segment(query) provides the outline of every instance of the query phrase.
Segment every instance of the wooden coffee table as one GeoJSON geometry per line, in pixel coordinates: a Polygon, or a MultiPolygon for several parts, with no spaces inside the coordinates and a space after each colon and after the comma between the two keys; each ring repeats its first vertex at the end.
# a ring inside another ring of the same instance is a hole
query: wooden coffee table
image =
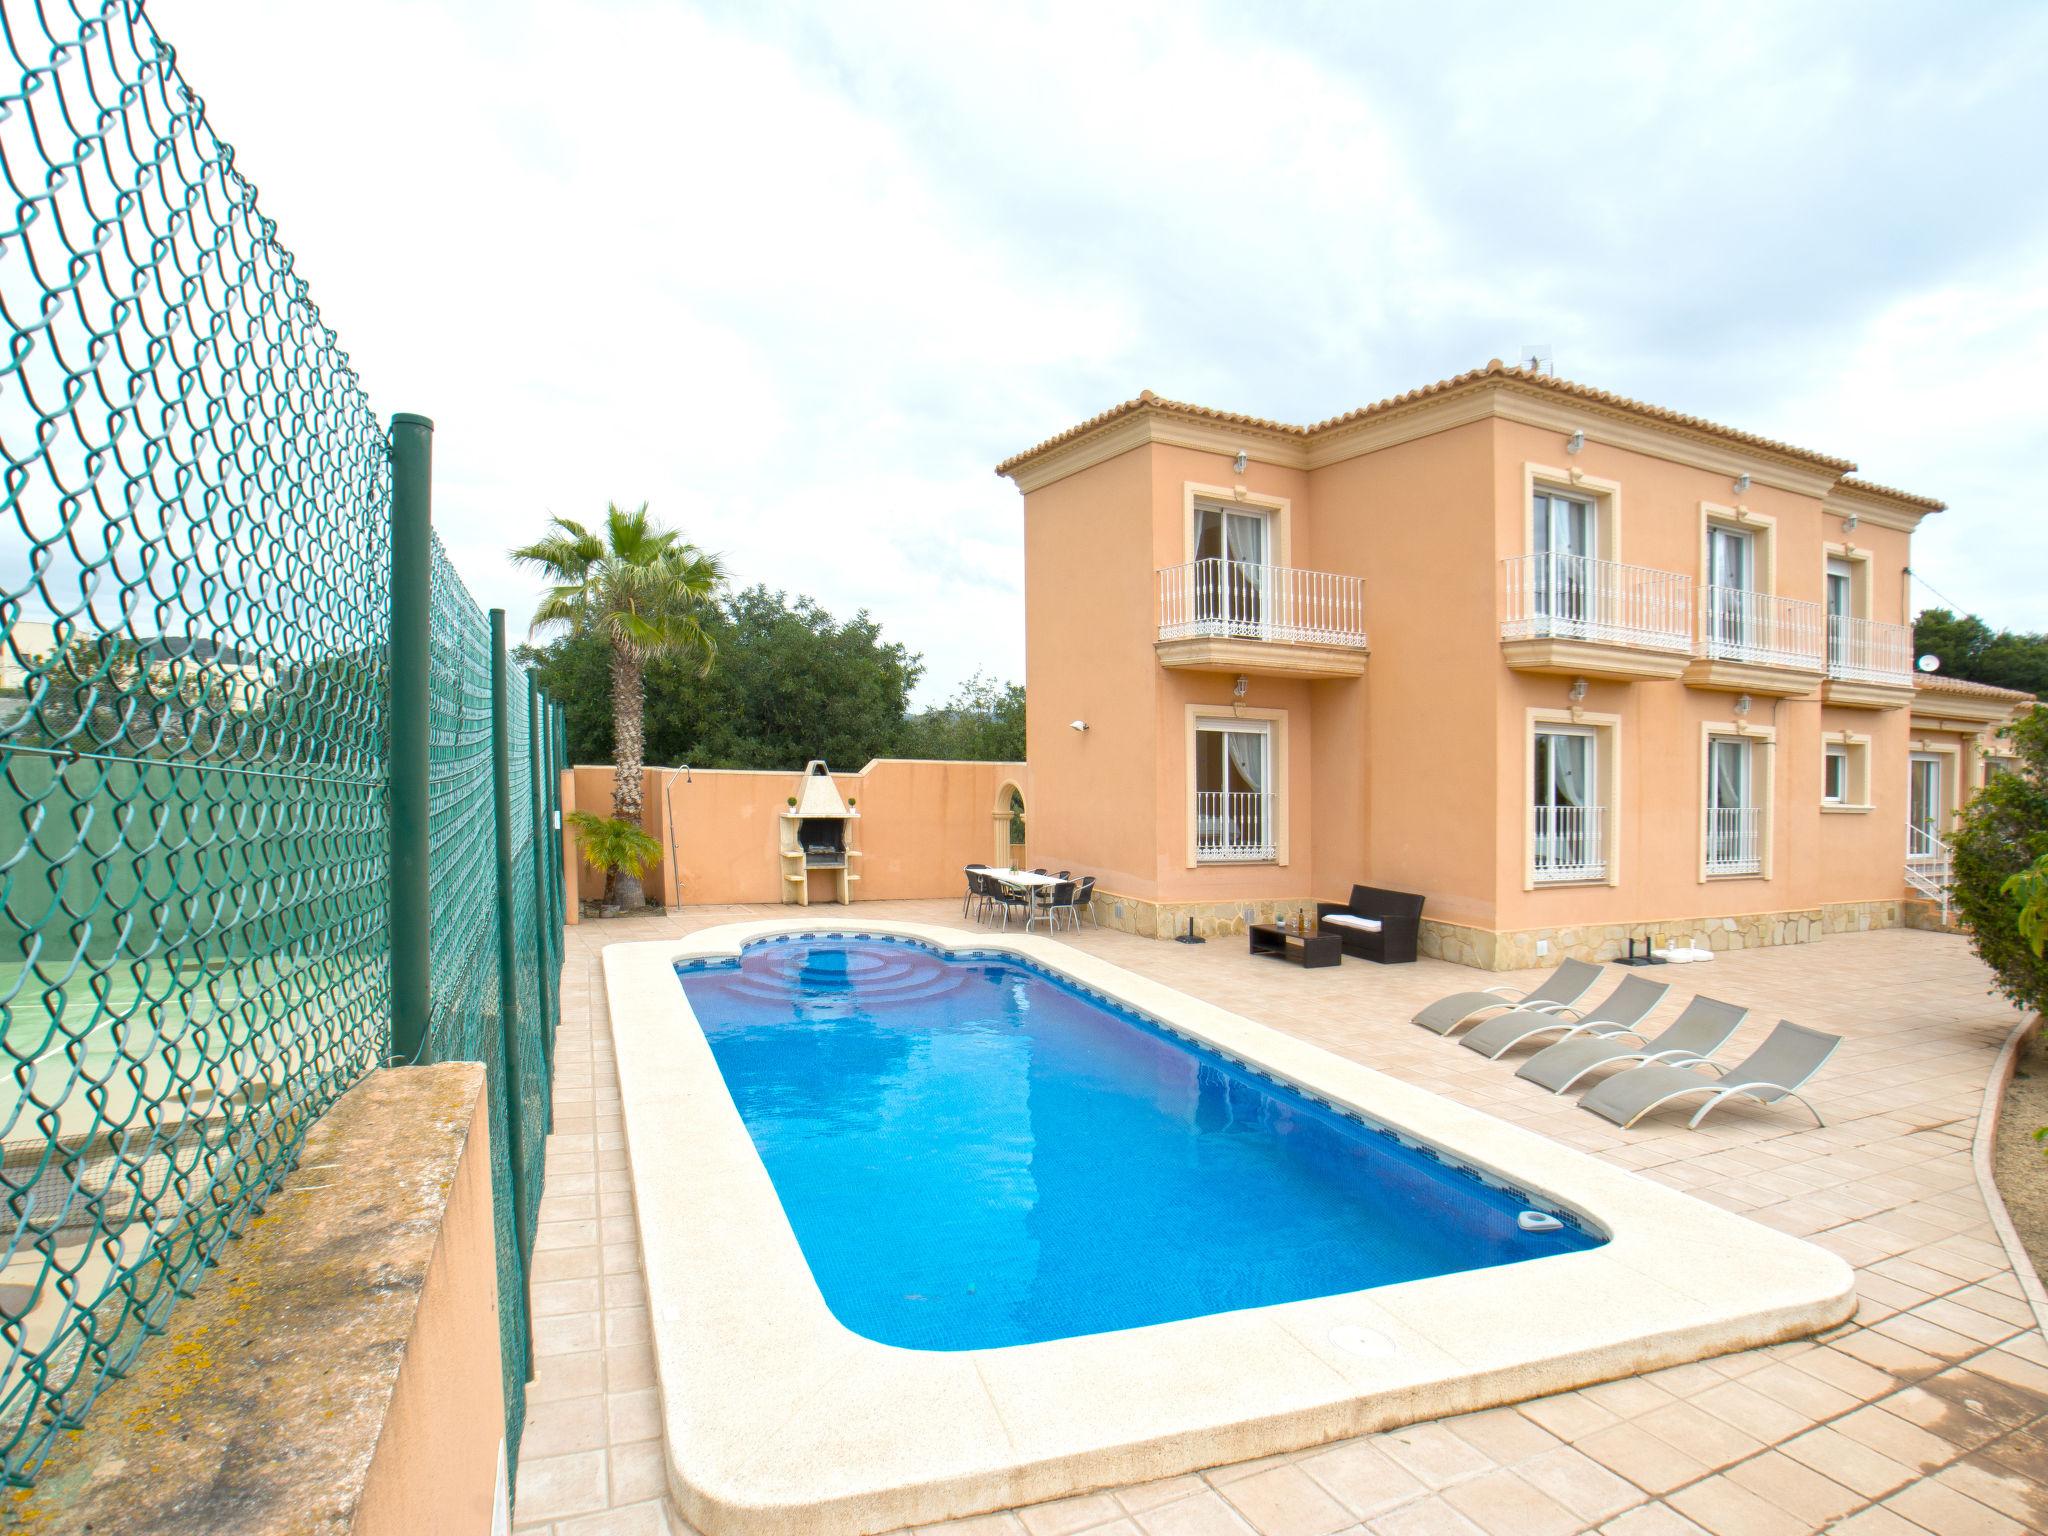
{"type": "Polygon", "coordinates": [[[1251,924],[1248,929],[1251,954],[1268,956],[1298,963],[1306,969],[1338,966],[1342,957],[1341,940],[1337,935],[1318,932],[1301,933],[1272,924],[1251,924]]]}

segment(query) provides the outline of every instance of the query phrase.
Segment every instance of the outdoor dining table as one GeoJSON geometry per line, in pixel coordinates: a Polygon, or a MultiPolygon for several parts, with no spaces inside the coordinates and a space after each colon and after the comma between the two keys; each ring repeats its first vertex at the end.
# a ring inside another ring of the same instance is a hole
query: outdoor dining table
{"type": "Polygon", "coordinates": [[[1029,871],[986,868],[983,872],[1005,884],[1022,889],[1037,887],[1051,887],[1061,883],[1058,877],[1029,871]]]}

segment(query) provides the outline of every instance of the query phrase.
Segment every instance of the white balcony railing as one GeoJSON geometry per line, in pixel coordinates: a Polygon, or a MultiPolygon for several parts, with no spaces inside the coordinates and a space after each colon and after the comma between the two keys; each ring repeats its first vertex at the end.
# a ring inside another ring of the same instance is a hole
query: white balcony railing
{"type": "Polygon", "coordinates": [[[1953,852],[1951,846],[1928,828],[1908,822],[1907,830],[1905,877],[1907,886],[1922,896],[1940,903],[1943,921],[1947,921],[1950,911],[1953,876],[1953,852]]]}
{"type": "Polygon", "coordinates": [[[1832,679],[1901,685],[1910,685],[1913,677],[1913,633],[1910,626],[1829,613],[1826,617],[1827,675],[1832,679]]]}
{"type": "Polygon", "coordinates": [[[1710,807],[1707,812],[1705,868],[1709,875],[1756,874],[1761,872],[1761,812],[1755,807],[1710,807]]]}
{"type": "Polygon", "coordinates": [[[1536,805],[1532,807],[1532,876],[1536,884],[1602,880],[1607,875],[1604,851],[1604,813],[1601,807],[1536,805]]]}
{"type": "Polygon", "coordinates": [[[1741,588],[1708,585],[1701,590],[1699,653],[1702,657],[1819,672],[1824,667],[1825,647],[1822,605],[1741,588]]]}
{"type": "Polygon", "coordinates": [[[1504,560],[1505,605],[1501,636],[1506,640],[1559,638],[1688,654],[1692,643],[1692,580],[1678,573],[1567,554],[1532,554],[1504,560]]]}
{"type": "Polygon", "coordinates": [[[1268,862],[1277,856],[1274,797],[1271,791],[1198,791],[1196,797],[1196,850],[1198,863],[1268,862]]]}
{"type": "Polygon", "coordinates": [[[1364,649],[1363,578],[1352,575],[1206,558],[1159,570],[1159,636],[1163,641],[1211,636],[1364,649]]]}

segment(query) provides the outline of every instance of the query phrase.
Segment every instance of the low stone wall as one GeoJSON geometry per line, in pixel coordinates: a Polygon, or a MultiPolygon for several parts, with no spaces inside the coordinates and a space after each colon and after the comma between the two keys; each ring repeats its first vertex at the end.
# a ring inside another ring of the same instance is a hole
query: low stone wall
{"type": "MultiPolygon", "coordinates": [[[[1939,927],[1937,908],[1931,918],[1906,911],[1916,903],[1894,899],[1733,916],[1672,918],[1633,923],[1572,925],[1512,931],[1489,930],[1423,917],[1418,948],[1422,955],[1484,970],[1514,970],[1553,966],[1566,957],[1601,962],[1625,956],[1630,940],[1665,948],[1673,943],[1720,952],[1818,941],[1826,935],[1904,926],[1939,927]],[[1547,943],[1547,952],[1539,956],[1537,943],[1547,943]]],[[[1312,898],[1195,902],[1159,902],[1098,890],[1092,904],[1100,925],[1143,937],[1165,939],[1186,934],[1191,920],[1196,934],[1205,938],[1243,934],[1249,924],[1316,907],[1312,898]]]]}
{"type": "Polygon", "coordinates": [[[1159,902],[1105,892],[1098,889],[1091,904],[1100,925],[1147,938],[1173,938],[1186,933],[1192,920],[1196,935],[1207,938],[1244,933],[1251,923],[1273,921],[1278,913],[1292,914],[1304,910],[1313,915],[1316,901],[1305,896],[1299,898],[1202,902],[1159,902]]]}
{"type": "Polygon", "coordinates": [[[1913,929],[1960,934],[1963,930],[1959,917],[1952,908],[1945,919],[1940,903],[1925,898],[1911,897],[1902,900],[1902,925],[1913,929]]]}
{"type": "Polygon", "coordinates": [[[1675,944],[1721,952],[1819,941],[1824,935],[1903,926],[1903,900],[1893,899],[1732,916],[1673,918],[1621,924],[1588,924],[1499,932],[1449,923],[1424,916],[1419,948],[1424,955],[1487,970],[1512,970],[1552,966],[1567,958],[1603,962],[1626,955],[1630,940],[1660,948],[1675,944]],[[1547,944],[1546,953],[1538,954],[1538,942],[1547,944]]]}
{"type": "Polygon", "coordinates": [[[0,1530],[184,1536],[408,1536],[503,1529],[504,1423],[485,1068],[477,1063],[378,1070],[344,1095],[308,1133],[299,1165],[210,1274],[169,1313],[166,1330],[96,1402],[81,1433],[63,1438],[32,1489],[14,1492],[0,1511],[0,1530]]]}

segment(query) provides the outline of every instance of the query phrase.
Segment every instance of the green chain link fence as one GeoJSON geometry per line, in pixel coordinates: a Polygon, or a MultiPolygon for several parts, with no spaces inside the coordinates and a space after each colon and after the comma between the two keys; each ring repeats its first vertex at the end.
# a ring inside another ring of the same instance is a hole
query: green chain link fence
{"type": "Polygon", "coordinates": [[[366,1072],[388,1061],[481,1060],[488,1072],[509,1465],[516,1465],[529,1363],[526,1274],[541,1188],[564,913],[559,805],[561,715],[505,655],[502,616],[480,612],[427,528],[425,461],[410,479],[398,449],[408,417],[385,429],[257,201],[137,0],[0,0],[0,28],[14,68],[0,79],[0,311],[10,345],[0,367],[0,1216],[0,1477],[22,1487],[292,1169],[310,1124],[366,1072]]]}

